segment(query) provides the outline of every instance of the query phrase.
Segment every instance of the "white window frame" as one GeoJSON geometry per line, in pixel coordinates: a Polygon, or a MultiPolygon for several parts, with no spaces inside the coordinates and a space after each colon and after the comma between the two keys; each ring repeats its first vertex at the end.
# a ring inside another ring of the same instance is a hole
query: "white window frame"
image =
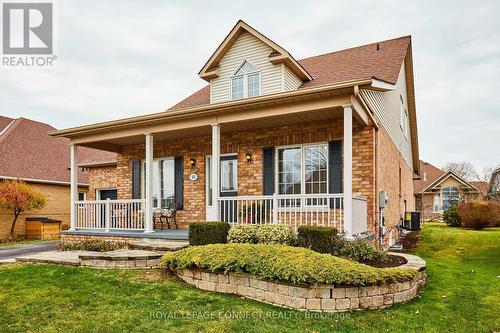
{"type": "MultiPolygon", "coordinates": [[[[308,143],[291,145],[275,146],[275,165],[274,169],[275,185],[275,193],[278,195],[287,195],[285,194],[280,194],[279,191],[279,152],[278,154],[279,149],[294,148],[301,148],[301,164],[300,168],[301,180],[301,193],[293,195],[306,195],[305,164],[305,148],[307,147],[322,146],[326,147],[327,154],[327,158],[326,163],[327,163],[326,176],[326,193],[314,193],[320,195],[329,193],[329,167],[330,169],[328,154],[329,154],[328,147],[328,142],[318,142],[314,143],[308,143]]],[[[308,205],[319,206],[319,207],[328,205],[328,203],[324,205],[320,205],[306,204],[308,205]]],[[[282,209],[287,209],[292,207],[279,207],[282,209]]]]}
{"type": "Polygon", "coordinates": [[[439,213],[440,209],[439,211],[440,203],[440,198],[439,194],[435,194],[433,197],[433,213],[439,213]],[[437,208],[436,205],[436,200],[437,202],[437,208]]]}
{"type": "MultiPolygon", "coordinates": [[[[145,168],[144,170],[145,159],[144,159],[142,160],[141,161],[141,199],[145,199],[146,192],[145,189],[145,168]]],[[[174,161],[174,180],[173,178],[174,186],[174,197],[175,195],[175,157],[171,156],[167,157],[162,157],[154,158],[153,161],[159,161],[170,160],[174,161]]],[[[160,189],[159,195],[158,202],[160,206],[158,207],[154,207],[153,205],[153,209],[160,208],[161,206],[161,178],[160,180],[159,191],[160,189]]],[[[154,179],[154,172],[153,170],[152,180],[153,184],[153,188],[155,186],[154,179]]],[[[154,162],[153,165],[154,167],[154,162]]]]}
{"type": "Polygon", "coordinates": [[[255,74],[259,74],[259,94],[251,97],[257,97],[262,95],[262,76],[261,71],[257,69],[256,71],[248,72],[242,74],[236,75],[236,74],[246,62],[247,62],[254,67],[257,68],[257,67],[253,65],[250,61],[246,60],[244,60],[238,67],[231,77],[230,78],[229,83],[229,87],[230,91],[229,92],[231,101],[232,100],[238,100],[248,98],[248,76],[255,74]],[[232,90],[232,86],[233,79],[237,78],[241,78],[239,77],[243,77],[243,97],[239,99],[233,99],[232,90]]]}

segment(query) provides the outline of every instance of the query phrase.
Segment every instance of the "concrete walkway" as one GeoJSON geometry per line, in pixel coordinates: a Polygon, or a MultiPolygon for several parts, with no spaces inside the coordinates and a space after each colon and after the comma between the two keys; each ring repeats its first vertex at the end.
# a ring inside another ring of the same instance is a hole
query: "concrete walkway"
{"type": "Polygon", "coordinates": [[[15,261],[15,258],[24,255],[28,255],[37,253],[57,250],[58,240],[53,241],[41,242],[29,244],[23,244],[1,247],[0,248],[0,263],[13,262],[15,261]]]}

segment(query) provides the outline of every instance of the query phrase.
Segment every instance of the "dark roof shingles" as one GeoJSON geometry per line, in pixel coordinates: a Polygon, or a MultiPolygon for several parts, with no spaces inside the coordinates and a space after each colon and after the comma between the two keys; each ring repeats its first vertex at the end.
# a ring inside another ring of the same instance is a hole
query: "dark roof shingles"
{"type": "MultiPolygon", "coordinates": [[[[55,130],[55,128],[47,124],[23,118],[18,118],[0,138],[0,176],[51,181],[70,182],[70,154],[69,139],[52,137],[48,135],[49,131],[55,130]]],[[[95,158],[101,159],[106,155],[108,159],[111,153],[83,147],[78,147],[78,158],[82,160],[86,159],[95,158]]],[[[79,170],[78,179],[78,183],[88,183],[88,174],[79,170]]]]}

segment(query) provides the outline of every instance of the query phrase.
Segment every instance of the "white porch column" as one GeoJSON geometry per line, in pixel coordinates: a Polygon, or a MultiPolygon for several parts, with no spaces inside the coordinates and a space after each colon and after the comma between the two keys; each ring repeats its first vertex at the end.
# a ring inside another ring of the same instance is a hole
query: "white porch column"
{"type": "Polygon", "coordinates": [[[76,208],[75,203],[78,199],[78,178],[77,155],[77,146],[74,144],[70,144],[70,207],[70,230],[76,230],[76,215],[77,211],[76,208]]]}
{"type": "Polygon", "coordinates": [[[353,225],[352,202],[352,121],[353,117],[351,105],[344,105],[343,121],[344,140],[343,149],[343,161],[344,201],[344,226],[347,237],[352,236],[353,232],[352,223],[353,225]]]}
{"type": "Polygon", "coordinates": [[[145,233],[153,233],[153,209],[152,205],[153,187],[153,135],[150,133],[146,133],[145,136],[145,173],[146,177],[145,184],[145,197],[146,201],[145,214],[145,233]]]}
{"type": "Polygon", "coordinates": [[[207,221],[219,221],[220,219],[219,205],[220,173],[220,125],[217,123],[212,124],[212,156],[211,161],[212,165],[211,172],[212,203],[212,207],[207,210],[207,215],[206,217],[207,221]]]}

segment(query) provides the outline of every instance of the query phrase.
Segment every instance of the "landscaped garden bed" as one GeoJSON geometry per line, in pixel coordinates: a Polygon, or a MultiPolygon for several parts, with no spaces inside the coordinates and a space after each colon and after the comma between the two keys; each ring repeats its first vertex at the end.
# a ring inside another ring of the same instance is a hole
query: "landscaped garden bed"
{"type": "Polygon", "coordinates": [[[322,254],[305,248],[267,244],[214,244],[202,246],[197,246],[166,254],[160,263],[174,272],[183,280],[201,289],[238,295],[263,302],[296,309],[304,309],[315,311],[332,312],[363,308],[378,308],[409,300],[417,296],[417,290],[425,283],[425,261],[417,268],[376,268],[327,254],[322,254]]]}

